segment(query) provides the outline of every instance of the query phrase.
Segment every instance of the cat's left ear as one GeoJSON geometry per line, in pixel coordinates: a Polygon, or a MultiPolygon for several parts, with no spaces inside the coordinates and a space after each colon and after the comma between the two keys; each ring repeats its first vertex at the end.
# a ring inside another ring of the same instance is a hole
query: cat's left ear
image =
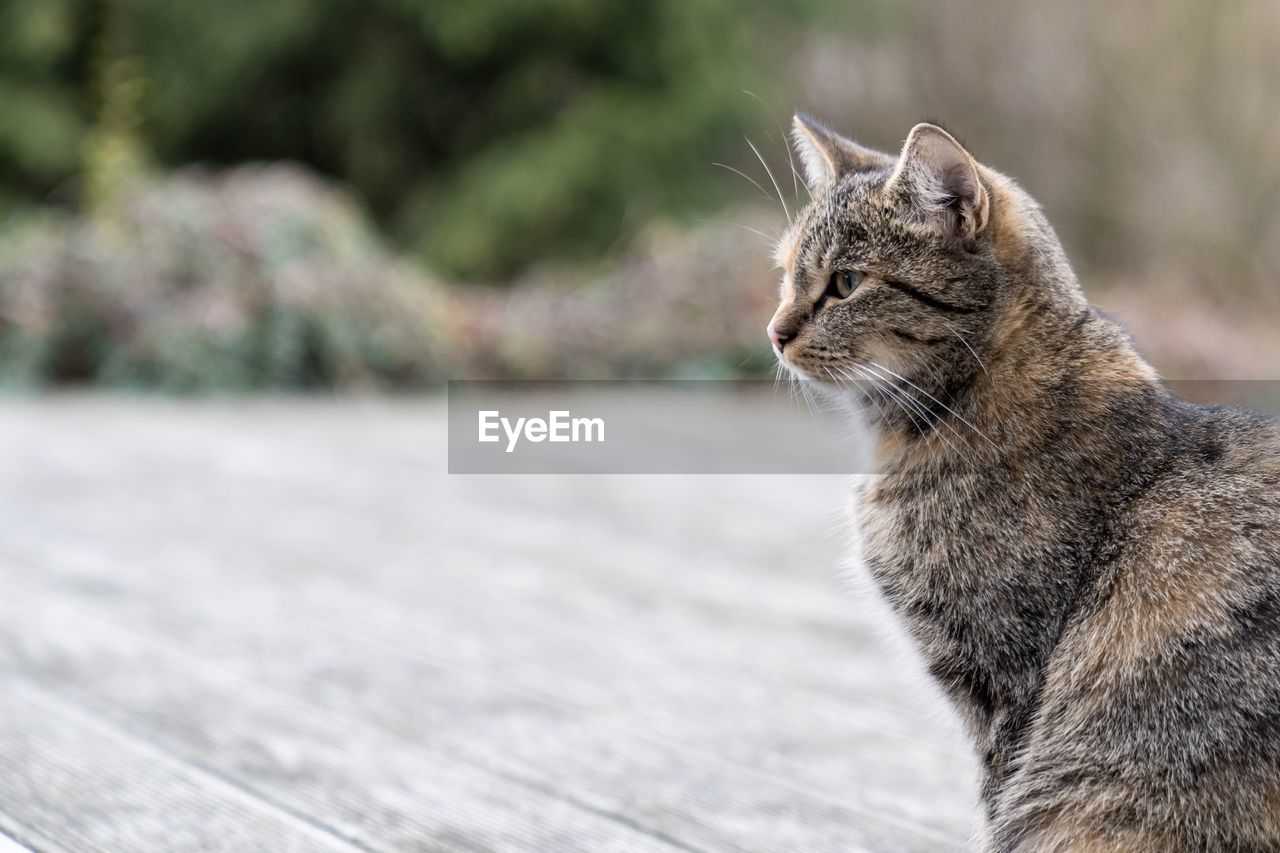
{"type": "Polygon", "coordinates": [[[892,164],[892,157],[865,147],[843,136],[804,113],[796,113],[793,118],[793,141],[803,167],[805,183],[812,195],[816,195],[832,186],[838,178],[848,173],[886,167],[892,164]]]}
{"type": "Polygon", "coordinates": [[[988,221],[990,204],[987,191],[980,178],[976,161],[948,132],[933,124],[923,123],[914,126],[905,143],[901,155],[887,186],[899,192],[903,200],[923,221],[962,238],[973,238],[984,229],[988,221]]]}

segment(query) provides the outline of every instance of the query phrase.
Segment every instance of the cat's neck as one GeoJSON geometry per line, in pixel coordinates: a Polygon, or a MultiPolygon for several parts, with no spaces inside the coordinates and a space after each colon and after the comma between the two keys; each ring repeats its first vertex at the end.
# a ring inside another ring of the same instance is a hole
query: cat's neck
{"type": "Polygon", "coordinates": [[[920,376],[914,396],[923,403],[912,416],[872,424],[876,439],[874,459],[879,473],[921,476],[942,471],[1003,464],[1016,457],[1054,451],[1053,442],[1065,423],[1105,422],[1117,399],[1136,393],[1146,394],[1158,381],[1155,371],[1133,350],[1122,330],[1079,299],[1028,299],[1009,310],[986,347],[987,357],[958,372],[929,379],[920,376]]]}

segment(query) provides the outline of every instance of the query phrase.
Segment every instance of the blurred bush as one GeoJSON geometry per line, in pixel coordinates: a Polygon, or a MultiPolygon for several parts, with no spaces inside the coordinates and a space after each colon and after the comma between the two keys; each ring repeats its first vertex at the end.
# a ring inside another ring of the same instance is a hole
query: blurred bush
{"type": "MultiPolygon", "coordinates": [[[[690,229],[660,223],[651,226],[603,272],[563,266],[527,273],[507,287],[448,287],[388,250],[354,201],[302,167],[260,164],[214,173],[192,167],[162,179],[139,174],[120,187],[109,206],[89,215],[43,212],[19,218],[0,231],[0,386],[23,387],[76,384],[153,389],[185,393],[261,390],[380,389],[409,390],[431,386],[449,377],[512,378],[721,377],[766,370],[770,363],[761,328],[772,310],[775,290],[766,241],[729,223],[706,223],[690,229]]],[[[763,226],[771,217],[762,214],[741,227],[763,226]]]]}
{"type": "MultiPolygon", "coordinates": [[[[998,0],[927,4],[920,0],[618,0],[609,4],[582,0],[218,0],[0,0],[0,382],[23,385],[76,381],[193,390],[381,386],[411,389],[445,376],[550,377],[710,375],[765,369],[769,356],[759,330],[771,312],[775,276],[754,235],[692,220],[695,209],[741,205],[746,190],[775,192],[741,133],[747,127],[790,195],[787,161],[770,109],[806,108],[868,144],[894,150],[914,121],[937,117],[961,134],[980,159],[1018,178],[1044,204],[1093,296],[1133,322],[1159,364],[1188,375],[1270,375],[1280,362],[1273,329],[1280,309],[1280,166],[1280,3],[1137,0],[1122,7],[1100,0],[1050,7],[998,0]],[[454,281],[480,279],[510,287],[444,287],[396,258],[408,254],[454,281]],[[711,166],[717,160],[744,171],[747,181],[711,166]],[[302,165],[243,167],[248,160],[302,165]]],[[[778,215],[750,220],[750,230],[778,233],[778,215]]]]}
{"type": "Polygon", "coordinates": [[[387,252],[353,202],[296,167],[240,167],[217,177],[189,170],[164,180],[140,179],[120,191],[107,214],[94,217],[39,214],[0,230],[0,384],[22,386],[78,382],[179,391],[388,387],[419,387],[446,374],[441,357],[451,326],[448,303],[437,285],[387,252]]]}
{"type": "MultiPolygon", "coordinates": [[[[740,213],[738,223],[652,224],[605,269],[547,267],[524,274],[505,287],[441,285],[387,248],[350,198],[298,166],[243,166],[219,174],[187,169],[163,180],[137,175],[121,185],[111,204],[92,216],[43,213],[27,216],[0,230],[0,387],[88,384],[188,392],[345,389],[413,390],[436,385],[446,378],[555,379],[768,376],[773,363],[762,331],[776,300],[776,279],[763,230],[777,223],[772,212],[740,213]]],[[[1280,350],[1265,314],[1230,321],[1198,292],[1127,282],[1108,291],[1103,303],[1131,325],[1156,365],[1175,377],[1263,377],[1272,375],[1280,350]]]]}
{"type": "Polygon", "coordinates": [[[593,274],[563,270],[529,274],[506,289],[471,287],[457,290],[456,297],[461,322],[452,359],[457,378],[715,378],[769,374],[774,364],[763,329],[776,304],[776,280],[765,241],[742,231],[732,223],[708,223],[685,229],[659,223],[650,227],[604,272],[593,274]]]}
{"type": "Polygon", "coordinates": [[[642,226],[651,215],[712,206],[738,188],[709,165],[728,149],[745,151],[740,132],[768,121],[764,108],[740,91],[776,82],[762,56],[785,56],[801,20],[823,0],[696,0],[491,0],[469,3],[422,0],[225,0],[210,4],[163,0],[4,0],[0,14],[0,205],[69,193],[67,181],[79,173],[79,157],[95,124],[128,125],[117,107],[136,99],[144,139],[159,165],[289,159],[301,161],[351,187],[397,240],[452,277],[501,279],[537,260],[595,255],[642,226]]]}

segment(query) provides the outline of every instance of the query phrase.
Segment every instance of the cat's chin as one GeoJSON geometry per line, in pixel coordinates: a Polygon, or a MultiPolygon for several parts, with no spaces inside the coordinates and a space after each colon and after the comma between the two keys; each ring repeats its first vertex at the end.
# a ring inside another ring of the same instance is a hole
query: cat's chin
{"type": "Polygon", "coordinates": [[[779,355],[775,347],[775,356],[778,363],[784,372],[793,378],[808,381],[812,380],[813,377],[802,367],[796,365],[788,360],[785,356],[779,355]]]}
{"type": "Polygon", "coordinates": [[[813,375],[801,368],[784,364],[784,368],[795,378],[802,381],[817,381],[813,375]]]}
{"type": "Polygon", "coordinates": [[[803,382],[810,383],[813,389],[829,393],[847,389],[847,383],[842,382],[833,375],[828,372],[816,370],[807,370],[803,367],[791,365],[784,363],[784,367],[794,378],[803,382]]]}
{"type": "Polygon", "coordinates": [[[846,381],[842,381],[829,371],[824,374],[819,371],[811,371],[799,366],[782,361],[782,366],[793,378],[801,381],[820,399],[835,405],[837,409],[856,416],[860,420],[864,422],[873,417],[874,405],[870,397],[863,391],[846,381]]]}

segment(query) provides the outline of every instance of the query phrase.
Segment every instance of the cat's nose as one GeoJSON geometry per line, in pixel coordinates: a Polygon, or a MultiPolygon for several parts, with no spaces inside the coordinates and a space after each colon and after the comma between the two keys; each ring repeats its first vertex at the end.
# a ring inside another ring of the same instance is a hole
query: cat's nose
{"type": "Polygon", "coordinates": [[[766,331],[771,341],[780,353],[784,349],[785,345],[796,337],[796,331],[791,326],[780,326],[770,323],[766,331]]]}

